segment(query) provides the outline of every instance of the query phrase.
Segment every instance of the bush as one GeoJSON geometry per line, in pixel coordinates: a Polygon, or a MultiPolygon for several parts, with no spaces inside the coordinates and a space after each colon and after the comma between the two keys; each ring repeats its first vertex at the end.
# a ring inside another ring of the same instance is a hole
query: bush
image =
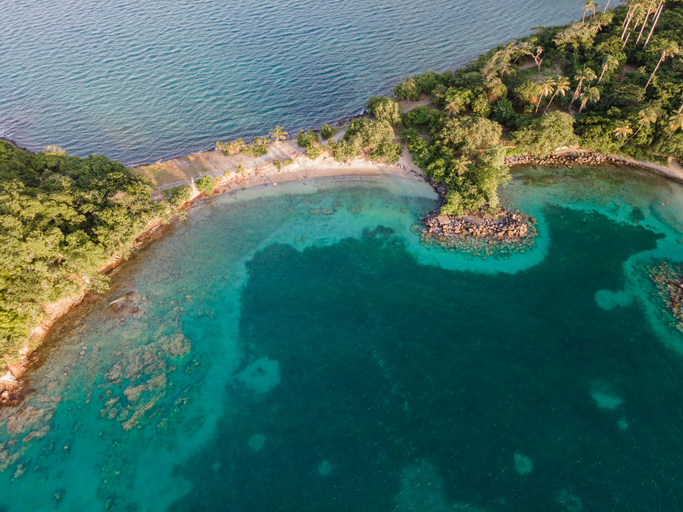
{"type": "Polygon", "coordinates": [[[445,113],[437,109],[433,109],[425,106],[419,106],[404,114],[403,115],[403,122],[406,127],[411,127],[417,125],[428,125],[431,127],[446,117],[445,113]]]}
{"type": "Polygon", "coordinates": [[[216,143],[216,150],[222,152],[225,156],[237,155],[246,148],[246,144],[244,143],[243,139],[240,138],[232,142],[227,143],[223,143],[218,141],[216,143]]]}
{"type": "Polygon", "coordinates": [[[305,151],[306,156],[312,160],[316,160],[317,158],[321,156],[322,152],[321,148],[319,146],[315,145],[310,145],[312,146],[307,147],[305,151]]]}
{"type": "Polygon", "coordinates": [[[195,181],[195,185],[201,194],[202,191],[208,196],[212,195],[214,190],[215,185],[215,181],[211,176],[205,175],[195,181]]]}
{"type": "Polygon", "coordinates": [[[266,146],[260,145],[250,144],[247,148],[243,150],[243,153],[251,155],[254,157],[264,156],[268,151],[266,146]]]}
{"type": "Polygon", "coordinates": [[[318,143],[318,137],[316,133],[310,131],[306,133],[302,130],[300,130],[297,139],[297,146],[304,148],[308,148],[318,143]]]}
{"type": "Polygon", "coordinates": [[[169,203],[175,207],[178,208],[187,202],[190,198],[192,191],[192,187],[185,185],[180,185],[166,190],[163,192],[164,196],[168,198],[169,203]]]}
{"type": "Polygon", "coordinates": [[[369,99],[366,105],[368,111],[379,120],[386,120],[392,127],[401,123],[401,115],[399,105],[391,98],[383,96],[374,96],[369,99]]]}
{"type": "Polygon", "coordinates": [[[320,130],[321,136],[323,140],[326,140],[332,137],[336,131],[335,129],[328,124],[324,124],[320,130]]]}
{"type": "Polygon", "coordinates": [[[334,153],[334,158],[339,162],[346,162],[355,158],[360,155],[360,151],[357,147],[342,140],[337,143],[335,152],[334,153]]]}
{"type": "Polygon", "coordinates": [[[506,98],[502,98],[493,105],[492,119],[499,123],[510,127],[514,127],[517,116],[517,114],[514,109],[511,101],[506,98]]]}

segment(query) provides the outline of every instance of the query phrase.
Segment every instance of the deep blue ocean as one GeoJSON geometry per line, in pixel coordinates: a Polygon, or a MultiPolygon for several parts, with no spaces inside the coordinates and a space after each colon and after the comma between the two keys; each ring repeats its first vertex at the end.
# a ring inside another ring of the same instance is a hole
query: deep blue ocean
{"type": "Polygon", "coordinates": [[[581,16],[583,0],[373,0],[285,0],[280,2],[196,0],[68,0],[41,1],[3,0],[0,6],[0,135],[35,151],[53,143],[76,155],[102,154],[127,164],[155,161],[207,149],[218,140],[264,135],[278,123],[291,133],[357,114],[370,95],[385,94],[405,76],[430,70],[454,69],[492,47],[528,33],[532,26],[564,23],[581,16]]]}

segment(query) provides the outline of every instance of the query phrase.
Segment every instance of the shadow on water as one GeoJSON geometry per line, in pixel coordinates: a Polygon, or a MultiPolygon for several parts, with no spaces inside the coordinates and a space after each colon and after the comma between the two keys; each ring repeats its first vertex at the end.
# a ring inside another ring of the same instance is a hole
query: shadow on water
{"type": "Polygon", "coordinates": [[[545,262],[523,273],[491,276],[418,265],[398,237],[381,228],[357,240],[348,239],[328,248],[307,248],[302,254],[287,246],[273,245],[256,255],[248,266],[250,280],[243,292],[240,336],[248,365],[264,357],[278,362],[280,382],[265,393],[250,393],[235,385],[229,385],[229,404],[212,443],[177,471],[194,484],[190,493],[171,508],[176,511],[203,510],[427,510],[461,510],[453,504],[467,504],[487,510],[673,510],[682,507],[683,485],[671,477],[680,471],[682,363],[655,339],[641,311],[634,304],[606,311],[596,304],[595,292],[624,288],[623,262],[633,254],[655,247],[658,235],[641,227],[617,224],[600,215],[550,207],[545,210],[553,242],[545,262]],[[411,490],[407,468],[424,467],[426,461],[437,470],[426,485],[411,490]]]}

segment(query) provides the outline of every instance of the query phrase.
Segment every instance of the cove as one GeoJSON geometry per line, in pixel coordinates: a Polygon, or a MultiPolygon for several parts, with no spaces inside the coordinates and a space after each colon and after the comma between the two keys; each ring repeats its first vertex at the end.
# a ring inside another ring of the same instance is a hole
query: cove
{"type": "Polygon", "coordinates": [[[681,483],[676,480],[681,439],[681,338],[655,306],[643,267],[655,258],[680,259],[681,219],[680,186],[654,176],[612,167],[560,169],[518,168],[502,200],[537,217],[540,231],[533,249],[508,257],[483,259],[423,246],[412,230],[419,217],[436,205],[433,191],[423,183],[398,179],[329,180],[249,190],[204,201],[164,238],[139,252],[113,275],[110,292],[71,315],[41,352],[44,362],[31,376],[32,393],[18,409],[3,408],[0,426],[0,507],[9,510],[395,510],[631,510],[680,508],[681,483]]]}

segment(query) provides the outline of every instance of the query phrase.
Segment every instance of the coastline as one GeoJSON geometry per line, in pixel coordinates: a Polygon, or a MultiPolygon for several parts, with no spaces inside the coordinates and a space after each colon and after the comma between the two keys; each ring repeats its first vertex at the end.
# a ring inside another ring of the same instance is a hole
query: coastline
{"type": "MultiPolygon", "coordinates": [[[[153,200],[163,200],[163,191],[179,185],[189,185],[192,189],[190,199],[178,209],[184,212],[208,196],[198,190],[193,180],[205,174],[215,179],[214,196],[260,186],[275,186],[282,183],[331,178],[350,178],[366,176],[394,176],[405,179],[416,179],[430,184],[443,202],[445,190],[427,176],[413,162],[409,151],[405,147],[397,164],[392,165],[376,163],[366,158],[358,157],[348,163],[340,163],[330,156],[322,156],[312,161],[296,143],[296,135],[270,145],[266,154],[260,157],[242,155],[226,156],[214,149],[191,154],[148,165],[129,167],[132,171],[148,178],[155,187],[152,193],[153,200]],[[278,170],[271,161],[290,158],[294,163],[278,170]]],[[[33,365],[31,356],[49,335],[55,324],[94,292],[88,292],[44,305],[46,317],[32,329],[27,344],[19,353],[19,361],[5,367],[7,371],[0,378],[0,406],[19,403],[22,398],[24,377],[33,365]]],[[[505,157],[505,166],[510,167],[524,165],[542,165],[561,166],[610,164],[645,169],[683,184],[683,169],[676,163],[674,168],[615,155],[606,155],[573,147],[560,149],[548,157],[538,158],[527,155],[505,157]]],[[[480,226],[483,219],[466,217],[462,218],[463,234],[458,230],[446,236],[445,225],[459,225],[454,219],[439,221],[436,214],[427,216],[423,221],[429,236],[449,240],[471,235],[475,238],[500,237],[493,225],[480,226]]],[[[510,235],[514,241],[527,238],[527,230],[532,240],[535,233],[534,223],[524,215],[517,219],[512,219],[512,212],[507,212],[505,225],[511,228],[510,235]]],[[[157,221],[137,236],[133,251],[137,251],[163,234],[164,226],[157,221]]],[[[336,134],[331,138],[336,141],[342,138],[352,119],[370,116],[365,112],[335,123],[336,134]]],[[[429,98],[423,98],[419,101],[399,101],[401,111],[405,113],[416,107],[429,104],[429,98]]],[[[124,260],[114,260],[100,272],[107,274],[119,266],[124,260]]],[[[2,139],[23,150],[13,141],[2,139]]],[[[327,142],[323,141],[320,146],[324,149],[327,142]]],[[[170,224],[179,219],[176,214],[170,224]]]]}

